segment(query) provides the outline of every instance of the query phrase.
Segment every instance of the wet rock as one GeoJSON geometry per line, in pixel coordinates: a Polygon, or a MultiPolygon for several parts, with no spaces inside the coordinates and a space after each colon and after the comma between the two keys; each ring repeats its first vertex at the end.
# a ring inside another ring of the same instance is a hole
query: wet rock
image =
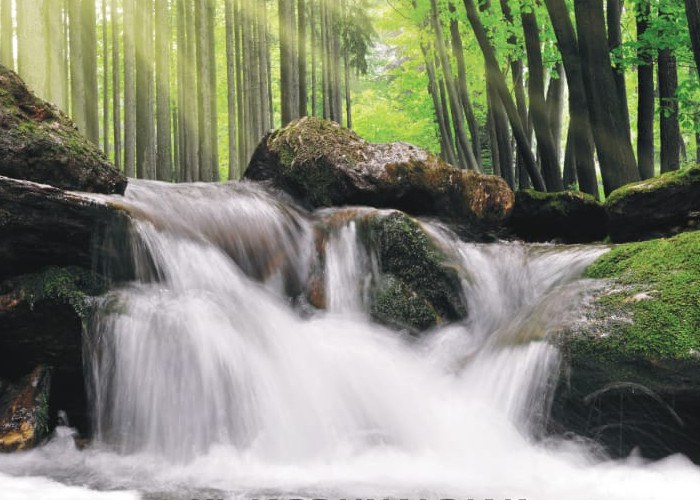
{"type": "Polygon", "coordinates": [[[324,275],[325,245],[331,234],[350,223],[356,224],[358,241],[367,251],[372,261],[366,307],[373,319],[385,325],[416,334],[438,325],[464,318],[467,314],[461,280],[456,268],[450,265],[449,259],[414,218],[394,210],[377,210],[362,208],[348,208],[324,213],[316,226],[316,246],[320,256],[307,285],[307,298],[312,305],[321,308],[326,307],[326,297],[324,275]]]}
{"type": "Polygon", "coordinates": [[[101,193],[124,193],[128,180],[110,164],[102,152],[93,144],[80,134],[69,118],[54,106],[38,98],[28,90],[23,81],[13,72],[0,65],[0,175],[47,184],[65,189],[101,193]]]}
{"type": "Polygon", "coordinates": [[[48,434],[49,424],[48,408],[50,383],[51,379],[50,370],[44,366],[38,366],[29,374],[16,383],[3,382],[0,386],[0,451],[5,452],[29,449],[37,444],[48,434]]]}
{"type": "Polygon", "coordinates": [[[675,237],[622,245],[599,258],[586,272],[587,277],[602,280],[600,290],[586,300],[583,320],[563,333],[559,339],[568,364],[556,396],[552,414],[555,428],[565,429],[601,442],[613,456],[625,456],[638,447],[644,456],[656,458],[679,452],[700,463],[700,273],[700,232],[688,232],[675,237]]]}
{"type": "Polygon", "coordinates": [[[623,242],[670,236],[685,231],[698,229],[700,222],[700,165],[683,170],[669,173],[647,180],[625,186],[613,192],[606,201],[605,206],[608,213],[610,237],[615,242],[623,242]]]}
{"type": "Polygon", "coordinates": [[[569,192],[543,193],[531,190],[524,190],[516,193],[515,205],[508,224],[514,234],[525,241],[536,242],[543,242],[555,240],[567,243],[583,243],[604,240],[607,235],[607,215],[604,207],[591,196],[580,192],[569,192]]]}
{"type": "Polygon", "coordinates": [[[83,194],[68,192],[50,186],[0,176],[0,279],[37,270],[50,265],[80,265],[86,268],[92,268],[92,259],[98,236],[109,228],[116,235],[125,232],[128,218],[125,212],[107,203],[83,194]]]}
{"type": "Polygon", "coordinates": [[[497,226],[510,214],[514,200],[514,194],[503,180],[497,177],[456,169],[431,154],[405,143],[371,144],[353,132],[333,123],[314,118],[302,118],[267,136],[257,148],[245,174],[246,179],[266,182],[290,194],[309,208],[356,205],[398,209],[413,215],[430,215],[449,221],[483,225],[487,227],[497,226]]]}

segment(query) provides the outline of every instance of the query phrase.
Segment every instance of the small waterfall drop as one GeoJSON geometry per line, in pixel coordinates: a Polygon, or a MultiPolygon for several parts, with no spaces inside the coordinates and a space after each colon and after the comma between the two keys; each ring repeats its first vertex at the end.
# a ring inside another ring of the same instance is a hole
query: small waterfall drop
{"type": "Polygon", "coordinates": [[[90,391],[94,406],[96,441],[90,449],[79,453],[65,437],[13,461],[0,457],[0,471],[65,478],[100,489],[131,488],[159,498],[195,498],[204,494],[218,498],[516,498],[555,500],[696,498],[690,492],[700,490],[700,473],[681,456],[654,464],[601,461],[580,444],[539,440],[560,361],[558,350],[543,339],[576,314],[576,304],[591,283],[578,279],[584,268],[605,250],[600,248],[463,243],[439,224],[424,223],[424,227],[460,271],[469,313],[465,320],[436,328],[418,341],[372,323],[366,313],[367,289],[376,271],[372,250],[364,245],[352,220],[334,229],[323,245],[327,310],[302,313],[295,298],[308,280],[318,248],[310,217],[255,186],[246,184],[177,186],[133,181],[123,202],[137,216],[133,226],[135,279],[105,296],[86,336],[90,391]]]}

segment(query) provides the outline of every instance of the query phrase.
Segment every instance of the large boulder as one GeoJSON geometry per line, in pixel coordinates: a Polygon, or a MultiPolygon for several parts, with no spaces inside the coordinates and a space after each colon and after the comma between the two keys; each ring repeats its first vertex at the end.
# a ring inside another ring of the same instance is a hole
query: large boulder
{"type": "Polygon", "coordinates": [[[370,265],[368,270],[368,287],[365,306],[372,319],[387,326],[417,334],[435,326],[464,318],[467,314],[466,303],[463,295],[462,278],[447,256],[417,221],[404,213],[394,210],[379,210],[359,208],[350,208],[322,213],[315,227],[319,259],[312,272],[307,289],[307,294],[312,305],[321,308],[326,308],[326,296],[324,288],[325,250],[329,239],[343,227],[351,223],[357,227],[357,244],[367,252],[374,265],[370,265]]]}
{"type": "Polygon", "coordinates": [[[567,243],[583,243],[603,240],[607,235],[607,215],[604,207],[591,196],[584,193],[571,191],[550,193],[544,193],[532,190],[523,190],[516,193],[515,205],[508,224],[514,234],[525,241],[540,242],[555,240],[567,243]]]}
{"type": "Polygon", "coordinates": [[[0,175],[43,183],[70,190],[103,193],[124,193],[128,180],[109,163],[104,154],[93,144],[80,134],[69,118],[54,106],[36,97],[15,73],[0,65],[0,175]]]}
{"type": "Polygon", "coordinates": [[[697,229],[700,222],[700,165],[687,169],[669,173],[644,181],[627,185],[613,192],[606,201],[605,206],[609,216],[609,231],[613,242],[625,242],[673,235],[683,231],[697,229]]]}
{"type": "Polygon", "coordinates": [[[553,407],[553,417],[556,424],[602,443],[612,455],[627,455],[637,446],[645,456],[660,457],[679,451],[700,462],[700,258],[700,232],[688,232],[675,237],[619,246],[597,260],[586,272],[587,277],[602,280],[599,290],[585,303],[585,320],[564,332],[560,338],[568,364],[553,407]]]}
{"type": "Polygon", "coordinates": [[[334,123],[307,117],[293,122],[264,138],[256,150],[245,173],[245,179],[268,182],[277,188],[286,191],[310,208],[352,205],[363,205],[381,208],[393,208],[415,215],[435,216],[450,221],[497,226],[508,216],[513,206],[514,194],[501,178],[453,168],[434,155],[405,143],[371,144],[353,132],[334,123]]]}

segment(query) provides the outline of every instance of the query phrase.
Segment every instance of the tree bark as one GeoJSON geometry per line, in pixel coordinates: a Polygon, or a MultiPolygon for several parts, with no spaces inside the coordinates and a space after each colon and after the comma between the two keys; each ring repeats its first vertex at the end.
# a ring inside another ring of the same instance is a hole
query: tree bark
{"type": "Polygon", "coordinates": [[[15,70],[14,62],[13,46],[12,7],[12,0],[0,0],[0,63],[9,69],[15,70]]]}
{"type": "Polygon", "coordinates": [[[640,0],[637,6],[637,37],[639,45],[637,52],[637,57],[640,62],[638,66],[638,105],[637,122],[638,126],[637,143],[637,153],[640,175],[642,179],[648,179],[654,176],[654,130],[655,108],[654,83],[654,64],[651,52],[643,43],[644,35],[648,29],[651,12],[649,0],[640,0]]]}
{"type": "Polygon", "coordinates": [[[437,81],[435,67],[433,61],[429,57],[426,49],[422,45],[422,49],[428,75],[428,90],[433,102],[436,120],[438,127],[439,138],[441,146],[441,156],[447,163],[454,164],[456,161],[455,154],[451,140],[451,136],[446,122],[440,93],[437,81]]]}
{"type": "Polygon", "coordinates": [[[136,161],[137,177],[147,179],[155,179],[156,144],[155,140],[154,93],[154,67],[155,49],[153,40],[154,26],[153,0],[138,0],[139,7],[137,11],[140,15],[137,24],[138,35],[136,49],[136,161]]]}
{"type": "Polygon", "coordinates": [[[123,4],[124,28],[124,129],[125,136],[124,143],[124,171],[127,177],[135,177],[136,171],[136,114],[135,89],[135,0],[124,0],[123,4]]]}
{"type": "Polygon", "coordinates": [[[693,53],[697,69],[700,71],[700,0],[685,0],[686,14],[688,22],[693,53]]]}
{"type": "Polygon", "coordinates": [[[281,103],[281,117],[283,126],[296,118],[298,113],[298,88],[294,86],[295,60],[294,55],[295,51],[294,42],[294,25],[295,21],[293,0],[279,0],[278,5],[280,37],[281,103]]]}
{"type": "Polygon", "coordinates": [[[660,107],[660,140],[661,144],[660,153],[661,173],[678,170],[680,166],[680,131],[678,117],[678,101],[676,95],[678,80],[676,59],[671,49],[661,49],[658,55],[658,72],[660,107]]]}
{"type": "Polygon", "coordinates": [[[588,102],[583,80],[583,71],[577,38],[564,0],[545,0],[550,19],[554,29],[566,74],[569,88],[569,110],[571,122],[571,136],[578,180],[580,190],[599,198],[598,186],[594,160],[594,144],[590,119],[588,102]]]}
{"type": "Polygon", "coordinates": [[[564,114],[563,110],[566,85],[566,74],[562,63],[558,62],[555,67],[558,77],[550,76],[546,99],[549,122],[552,136],[555,146],[555,150],[557,154],[557,161],[561,164],[561,153],[562,131],[564,114]]]}
{"type": "Polygon", "coordinates": [[[539,28],[534,10],[526,11],[522,9],[521,14],[528,61],[529,75],[529,94],[530,110],[537,140],[538,149],[547,190],[551,192],[563,190],[563,186],[560,169],[558,162],[558,146],[555,146],[545,98],[544,81],[544,70],[539,35],[539,28]]]}
{"type": "MultiPolygon", "coordinates": [[[[621,29],[623,0],[607,0],[607,16],[608,46],[611,53],[622,46],[622,34],[621,29]]],[[[631,131],[628,104],[627,103],[627,94],[624,68],[620,67],[615,67],[613,73],[619,100],[621,104],[624,122],[626,125],[625,129],[631,142],[631,131]]]]}
{"type": "Polygon", "coordinates": [[[120,26],[116,0],[111,0],[110,5],[110,12],[112,28],[112,108],[113,130],[114,158],[115,167],[120,170],[122,169],[122,141],[121,108],[120,73],[119,26],[120,26]]]}
{"type": "Polygon", "coordinates": [[[240,173],[238,168],[237,135],[236,119],[237,115],[236,94],[240,90],[236,84],[235,42],[234,17],[234,0],[225,0],[225,7],[226,54],[227,66],[227,99],[228,131],[228,152],[229,158],[228,165],[229,171],[228,180],[236,180],[240,178],[240,173]]]}
{"type": "Polygon", "coordinates": [[[589,107],[593,134],[600,162],[604,187],[606,195],[628,183],[638,181],[640,177],[624,117],[624,112],[618,94],[606,40],[605,24],[603,6],[601,0],[575,0],[575,8],[583,73],[583,79],[589,107]]]}
{"type": "Polygon", "coordinates": [[[298,84],[299,96],[299,110],[298,115],[301,117],[308,115],[307,62],[307,19],[306,4],[305,0],[298,0],[297,6],[298,22],[298,70],[299,80],[298,84]]]}
{"type": "Polygon", "coordinates": [[[504,106],[516,140],[518,149],[521,153],[529,175],[533,183],[534,188],[540,191],[545,191],[544,181],[540,173],[535,159],[532,153],[524,124],[520,120],[517,109],[510,95],[509,91],[487,34],[480,20],[474,0],[463,0],[466,8],[468,18],[484,56],[488,70],[487,78],[491,79],[504,106]]]}
{"type": "Polygon", "coordinates": [[[172,181],[172,148],[171,133],[172,125],[170,109],[170,74],[171,38],[170,8],[168,0],[156,0],[156,28],[155,41],[158,52],[156,56],[156,92],[157,140],[156,179],[166,181],[172,181]]]}

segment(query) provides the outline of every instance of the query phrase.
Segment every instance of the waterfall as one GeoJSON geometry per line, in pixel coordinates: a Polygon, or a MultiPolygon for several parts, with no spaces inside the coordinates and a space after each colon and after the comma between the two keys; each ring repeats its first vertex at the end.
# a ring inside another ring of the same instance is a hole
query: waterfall
{"type": "Polygon", "coordinates": [[[175,186],[134,180],[122,202],[135,216],[131,251],[134,280],[120,285],[102,300],[85,337],[86,366],[94,416],[95,443],[87,451],[76,451],[65,435],[17,459],[0,458],[0,469],[20,474],[44,475],[101,489],[131,489],[160,498],[428,498],[627,499],[693,498],[700,485],[700,474],[684,457],[673,457],[653,465],[637,460],[603,461],[582,443],[545,438],[543,425],[560,366],[560,353],[545,338],[577,316],[576,305],[593,283],[579,278],[585,267],[606,250],[598,247],[563,247],[514,243],[466,244],[440,225],[424,221],[424,228],[460,272],[469,314],[463,321],[437,327],[417,340],[370,321],[367,290],[377,275],[375,249],[364,245],[352,217],[340,224],[322,241],[315,237],[312,217],[252,184],[175,186]],[[327,311],[310,311],[299,298],[316,260],[322,244],[327,311]]]}

